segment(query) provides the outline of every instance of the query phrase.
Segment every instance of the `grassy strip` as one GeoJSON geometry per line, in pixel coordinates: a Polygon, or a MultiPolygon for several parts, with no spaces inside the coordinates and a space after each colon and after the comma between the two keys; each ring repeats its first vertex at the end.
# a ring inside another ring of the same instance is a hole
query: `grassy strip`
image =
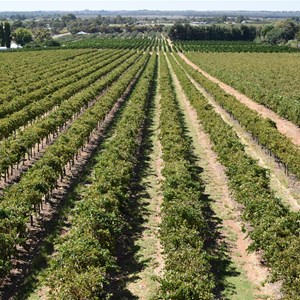
{"type": "Polygon", "coordinates": [[[135,175],[135,169],[137,162],[137,155],[140,144],[140,134],[145,121],[148,108],[149,95],[153,87],[156,62],[156,56],[152,55],[147,67],[129,98],[128,103],[115,129],[115,133],[104,145],[104,149],[97,159],[90,185],[85,192],[82,200],[77,206],[73,217],[71,230],[58,247],[48,270],[47,284],[50,288],[50,299],[108,299],[109,295],[105,287],[110,281],[110,273],[118,268],[115,257],[118,245],[125,236],[130,226],[126,213],[127,208],[131,199],[131,188],[135,175]]]}
{"type": "Polygon", "coordinates": [[[231,189],[234,193],[236,200],[244,205],[243,218],[251,224],[253,228],[248,232],[253,241],[250,250],[263,250],[263,256],[267,265],[272,268],[273,280],[282,280],[285,294],[285,299],[299,299],[300,291],[300,241],[299,237],[300,231],[299,226],[300,218],[300,214],[291,212],[276,198],[270,188],[270,182],[268,171],[259,166],[257,162],[246,154],[243,147],[233,129],[222,120],[205,98],[196,88],[181,68],[170,54],[170,59],[185,92],[191,103],[197,112],[199,118],[214,144],[214,150],[218,155],[221,162],[226,168],[226,172],[228,176],[231,189]]]}

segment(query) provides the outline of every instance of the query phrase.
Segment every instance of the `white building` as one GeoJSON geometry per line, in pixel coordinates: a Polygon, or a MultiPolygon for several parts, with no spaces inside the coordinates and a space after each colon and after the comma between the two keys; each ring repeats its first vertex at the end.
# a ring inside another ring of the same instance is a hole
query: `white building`
{"type": "MultiPolygon", "coordinates": [[[[10,49],[17,49],[24,48],[22,46],[17,44],[14,42],[12,42],[11,45],[10,49]]],[[[7,50],[7,47],[0,47],[0,51],[5,50],[7,50]]]]}
{"type": "Polygon", "coordinates": [[[22,46],[17,44],[14,42],[12,42],[11,45],[11,49],[13,49],[24,48],[22,46]]]}

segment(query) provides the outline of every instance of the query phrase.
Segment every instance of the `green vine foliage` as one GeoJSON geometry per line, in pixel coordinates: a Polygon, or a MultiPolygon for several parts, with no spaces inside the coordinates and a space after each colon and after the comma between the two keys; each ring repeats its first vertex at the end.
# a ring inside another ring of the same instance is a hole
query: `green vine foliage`
{"type": "MultiPolygon", "coordinates": [[[[2,103],[0,106],[0,119],[10,115],[15,112],[16,112],[32,103],[36,104],[40,100],[45,100],[45,98],[62,88],[77,81],[82,78],[86,77],[99,68],[105,59],[109,59],[109,55],[102,53],[95,53],[93,58],[92,57],[86,61],[82,60],[81,64],[66,66],[66,69],[59,74],[56,74],[52,77],[44,79],[39,82],[40,87],[28,93],[16,96],[8,101],[2,98],[2,103]],[[100,65],[98,67],[99,61],[100,65]]],[[[8,95],[10,97],[9,92],[8,95]]]]}
{"type": "Polygon", "coordinates": [[[16,52],[0,53],[0,58],[2,62],[0,69],[2,73],[2,78],[7,84],[0,86],[0,103],[1,105],[9,102],[19,96],[23,96],[36,90],[43,89],[47,83],[51,83],[61,79],[61,74],[67,71],[66,75],[71,75],[73,70],[79,66],[92,61],[95,59],[106,56],[107,51],[103,50],[67,50],[62,50],[50,51],[28,52],[24,51],[16,52]]]}
{"type": "MultiPolygon", "coordinates": [[[[63,102],[58,109],[49,114],[48,116],[37,121],[33,125],[28,127],[15,136],[11,136],[0,144],[0,169],[0,173],[8,172],[9,167],[19,163],[24,159],[26,154],[30,152],[30,149],[41,142],[45,138],[52,134],[57,132],[59,127],[62,130],[66,122],[81,111],[82,107],[87,107],[92,98],[93,99],[108,87],[121,76],[124,71],[133,64],[141,53],[134,54],[130,52],[128,53],[122,53],[122,57],[113,61],[115,57],[112,57],[112,62],[106,66],[97,65],[100,69],[93,74],[92,79],[97,81],[93,82],[88,78],[84,79],[86,88],[63,102]],[[125,60],[124,64],[120,63],[125,60]],[[118,68],[115,66],[121,66],[118,68]]],[[[82,90],[84,86],[78,84],[82,90]]]]}
{"type": "Polygon", "coordinates": [[[97,163],[93,170],[92,182],[84,194],[82,201],[78,204],[70,232],[57,248],[57,254],[50,263],[47,282],[51,289],[50,299],[109,299],[111,295],[107,292],[106,287],[110,280],[111,272],[117,269],[117,264],[115,260],[118,245],[124,237],[130,226],[129,222],[124,213],[131,200],[131,188],[135,175],[134,170],[137,162],[136,155],[140,146],[140,137],[148,112],[149,103],[154,85],[157,56],[153,54],[127,102],[126,106],[116,127],[114,135],[104,145],[104,149],[97,158],[97,163]]]}
{"type": "Polygon", "coordinates": [[[214,144],[214,150],[218,155],[221,163],[225,166],[231,188],[237,201],[244,205],[243,218],[252,225],[252,230],[248,233],[253,241],[250,250],[262,250],[263,256],[266,262],[267,266],[271,267],[273,279],[278,280],[283,282],[284,299],[299,299],[300,291],[300,237],[300,213],[292,212],[281,203],[280,199],[276,198],[270,188],[270,181],[268,171],[259,166],[257,162],[246,154],[243,147],[233,129],[223,121],[221,117],[216,113],[203,96],[190,81],[181,66],[192,75],[194,74],[192,68],[187,65],[176,55],[180,65],[178,65],[174,58],[170,55],[170,59],[183,88],[191,103],[196,110],[200,121],[214,144]]]}
{"type": "Polygon", "coordinates": [[[184,130],[184,125],[173,88],[171,75],[164,54],[160,52],[160,92],[161,96],[160,139],[162,145],[164,166],[163,171],[164,180],[163,187],[163,196],[161,238],[166,256],[164,274],[160,281],[160,293],[156,299],[214,299],[216,285],[210,260],[212,253],[208,246],[213,234],[210,230],[205,214],[208,204],[203,198],[201,193],[202,187],[195,164],[191,159],[191,143],[184,130]]]}
{"type": "Polygon", "coordinates": [[[128,69],[117,82],[113,84],[106,94],[102,97],[91,107],[86,110],[83,115],[73,122],[71,127],[54,142],[46,151],[43,157],[22,177],[20,182],[10,187],[5,191],[0,203],[0,242],[2,243],[0,248],[5,250],[0,258],[0,271],[1,275],[5,275],[9,271],[10,265],[10,258],[14,255],[16,250],[15,245],[24,243],[27,234],[26,227],[29,217],[38,210],[38,206],[45,198],[47,198],[56,185],[57,181],[64,176],[65,166],[74,160],[81,148],[88,140],[90,135],[97,126],[101,122],[117,100],[121,97],[136,75],[145,64],[148,56],[146,53],[134,66],[128,69]]]}
{"type": "MultiPolygon", "coordinates": [[[[244,53],[187,53],[186,56],[196,64],[200,66],[212,75],[222,80],[253,99],[255,101],[274,111],[282,117],[291,121],[300,126],[299,76],[295,70],[299,68],[299,53],[290,54],[282,53],[278,54],[244,53]]],[[[299,52],[299,48],[294,50],[299,52]]]]}
{"type": "Polygon", "coordinates": [[[219,87],[218,84],[212,82],[204,76],[186,64],[182,64],[186,71],[203,87],[211,94],[212,94],[215,100],[239,122],[257,141],[261,145],[270,151],[275,157],[279,161],[283,163],[286,169],[295,175],[300,179],[300,149],[291,142],[292,141],[279,132],[274,124],[271,120],[263,118],[256,112],[247,107],[245,104],[241,103],[232,95],[228,94],[219,87]]]}
{"type": "MultiPolygon", "coordinates": [[[[101,70],[105,65],[112,64],[116,67],[111,57],[107,57],[103,62],[102,59],[99,63],[91,62],[90,61],[89,66],[80,66],[81,71],[69,77],[60,80],[54,84],[55,88],[48,91],[47,88],[39,93],[35,101],[32,101],[31,97],[24,96],[24,101],[16,101],[17,105],[10,107],[12,105],[14,105],[15,101],[10,102],[2,106],[11,108],[7,109],[15,112],[8,115],[6,110],[5,117],[0,120],[0,139],[6,138],[21,127],[38,117],[46,113],[55,106],[61,104],[66,99],[74,95],[82,89],[88,86],[94,82],[101,76],[105,75],[105,70],[101,70]]],[[[118,53],[112,57],[116,59],[119,58],[118,64],[122,61],[124,53],[118,53]]],[[[106,73],[108,72],[109,68],[106,68],[106,73]]]]}
{"type": "Polygon", "coordinates": [[[90,38],[68,43],[65,45],[69,48],[97,48],[116,49],[147,50],[154,44],[156,39],[154,38],[148,39],[150,38],[133,38],[135,39],[129,38],[102,38],[96,37],[98,38],[90,38]]]}

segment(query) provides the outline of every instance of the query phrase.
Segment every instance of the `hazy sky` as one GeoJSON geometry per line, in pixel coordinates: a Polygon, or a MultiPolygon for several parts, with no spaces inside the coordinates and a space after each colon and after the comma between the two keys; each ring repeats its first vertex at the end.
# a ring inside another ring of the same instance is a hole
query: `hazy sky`
{"type": "Polygon", "coordinates": [[[240,10],[300,10],[300,0],[296,1],[263,0],[261,1],[255,0],[251,1],[247,0],[232,1],[220,0],[216,1],[198,0],[187,1],[183,0],[165,0],[139,1],[125,0],[121,1],[111,0],[86,1],[78,0],[41,0],[37,1],[15,0],[0,0],[0,11],[19,11],[42,10],[82,10],[86,9],[95,10],[135,10],[139,9],[160,10],[240,10]]]}

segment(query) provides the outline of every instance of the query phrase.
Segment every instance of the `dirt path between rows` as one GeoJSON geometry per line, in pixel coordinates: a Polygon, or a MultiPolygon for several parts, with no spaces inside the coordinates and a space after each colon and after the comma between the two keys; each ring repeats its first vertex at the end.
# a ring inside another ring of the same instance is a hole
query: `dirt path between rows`
{"type": "Polygon", "coordinates": [[[245,95],[241,93],[232,87],[226,84],[214,77],[210,75],[188,59],[183,53],[179,53],[180,57],[188,64],[201,73],[207,78],[213,82],[218,84],[225,92],[233,96],[242,103],[251,109],[259,113],[262,117],[270,119],[275,122],[277,127],[278,131],[290,139],[295,145],[300,146],[300,129],[298,126],[287,120],[282,118],[277,114],[273,111],[269,109],[264,106],[257,103],[245,95]]]}
{"type": "MultiPolygon", "coordinates": [[[[260,256],[256,253],[248,254],[247,249],[252,242],[242,230],[242,225],[241,216],[242,206],[233,199],[228,188],[228,180],[226,176],[224,168],[218,161],[217,155],[212,149],[212,145],[209,138],[198,119],[196,112],[189,102],[173,70],[172,75],[179,101],[186,120],[188,128],[191,134],[196,154],[200,159],[199,164],[203,169],[203,178],[205,185],[205,192],[213,198],[215,202],[213,206],[216,214],[222,221],[222,226],[221,230],[226,242],[229,246],[231,257],[237,267],[245,272],[247,279],[253,287],[254,291],[254,295],[251,299],[274,299],[280,299],[279,285],[275,284],[266,283],[269,275],[268,269],[262,266],[260,256]]],[[[246,299],[242,289],[237,288],[237,293],[242,293],[233,299],[246,299]]]]}
{"type": "Polygon", "coordinates": [[[228,125],[232,126],[236,132],[242,143],[246,146],[245,150],[248,155],[259,161],[259,165],[270,170],[270,178],[271,188],[280,199],[294,211],[300,211],[300,181],[296,178],[292,176],[288,176],[285,172],[275,160],[273,157],[272,157],[254,141],[250,134],[247,133],[241,126],[241,125],[230,116],[225,109],[222,108],[206,90],[199,85],[194,79],[187,75],[191,81],[195,86],[206,98],[216,111],[228,125]]]}
{"type": "Polygon", "coordinates": [[[163,164],[162,155],[162,149],[159,138],[160,101],[161,97],[159,93],[159,85],[156,86],[156,94],[154,104],[153,120],[150,129],[150,135],[151,153],[149,154],[148,169],[146,172],[146,177],[142,180],[142,184],[146,189],[146,197],[141,199],[141,205],[145,206],[146,213],[144,225],[144,230],[140,238],[134,243],[140,248],[137,254],[138,260],[144,264],[144,268],[138,272],[130,275],[133,279],[128,285],[128,290],[139,299],[144,300],[150,300],[157,292],[160,284],[153,278],[162,276],[164,267],[163,250],[159,237],[159,232],[161,221],[161,205],[163,200],[162,191],[162,182],[163,178],[162,173],[163,164]]]}

